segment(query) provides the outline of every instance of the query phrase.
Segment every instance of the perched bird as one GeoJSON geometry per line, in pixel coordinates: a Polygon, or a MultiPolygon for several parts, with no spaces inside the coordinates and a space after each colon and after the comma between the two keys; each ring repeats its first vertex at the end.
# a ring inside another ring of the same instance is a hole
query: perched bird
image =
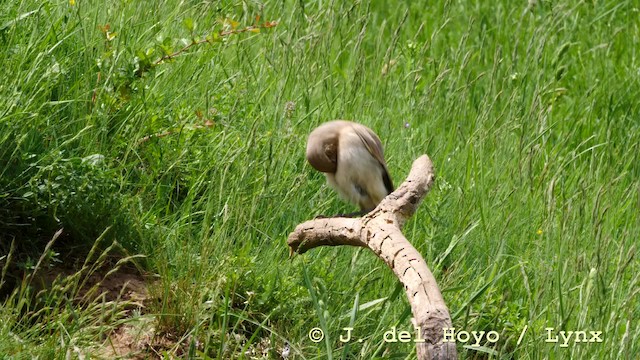
{"type": "Polygon", "coordinates": [[[366,126],[348,121],[337,120],[322,124],[311,132],[307,142],[306,157],[313,168],[324,173],[330,186],[336,190],[344,199],[359,206],[363,213],[373,210],[394,188],[384,159],[382,143],[376,134],[366,126]]]}

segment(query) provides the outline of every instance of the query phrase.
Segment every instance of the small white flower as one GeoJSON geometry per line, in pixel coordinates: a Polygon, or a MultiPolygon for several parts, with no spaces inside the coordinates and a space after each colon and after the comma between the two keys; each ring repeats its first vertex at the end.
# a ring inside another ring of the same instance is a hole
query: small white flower
{"type": "Polygon", "coordinates": [[[288,342],[287,343],[286,341],[281,354],[282,358],[286,360],[289,357],[290,353],[290,346],[288,342]]]}

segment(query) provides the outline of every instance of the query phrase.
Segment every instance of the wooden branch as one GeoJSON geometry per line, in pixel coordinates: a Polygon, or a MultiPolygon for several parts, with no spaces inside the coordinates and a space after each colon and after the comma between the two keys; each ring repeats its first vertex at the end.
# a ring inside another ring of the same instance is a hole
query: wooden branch
{"type": "Polygon", "coordinates": [[[414,327],[420,329],[420,335],[424,342],[416,342],[418,359],[457,359],[455,342],[443,342],[446,328],[453,328],[448,310],[435,280],[421,255],[402,234],[401,228],[409,217],[413,215],[421,200],[431,188],[435,177],[431,160],[424,154],[414,161],[411,171],[407,179],[398,189],[388,196],[371,212],[360,218],[324,218],[307,221],[297,226],[288,238],[288,244],[292,253],[302,254],[314,247],[346,245],[367,247],[388,265],[404,286],[412,310],[414,327]]]}

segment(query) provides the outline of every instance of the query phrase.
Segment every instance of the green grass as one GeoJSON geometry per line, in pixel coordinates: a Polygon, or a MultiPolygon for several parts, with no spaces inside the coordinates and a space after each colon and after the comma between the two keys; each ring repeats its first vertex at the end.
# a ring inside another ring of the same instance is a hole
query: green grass
{"type": "Polygon", "coordinates": [[[640,4],[635,1],[542,1],[530,6],[524,1],[406,1],[391,5],[382,2],[290,1],[245,2],[45,1],[24,0],[5,3],[0,11],[0,205],[0,261],[4,296],[0,310],[0,354],[8,358],[97,357],[108,333],[122,324],[146,317],[157,335],[173,339],[173,345],[157,350],[161,357],[226,358],[276,357],[285,340],[292,344],[295,359],[415,358],[414,344],[384,343],[383,334],[393,326],[406,330],[411,327],[408,305],[390,270],[369,251],[326,247],[288,261],[287,235],[299,223],[318,215],[350,211],[304,161],[305,136],[319,123],[337,118],[357,120],[373,128],[381,137],[394,183],[401,184],[415,158],[426,152],[433,160],[439,179],[404,231],[434,272],[457,329],[499,332],[500,340],[480,348],[457,347],[462,358],[567,359],[637,358],[640,354],[640,263],[637,258],[640,225],[640,4]],[[132,313],[127,301],[78,300],[78,286],[91,270],[82,267],[87,253],[89,265],[119,266],[132,261],[160,280],[149,284],[153,301],[132,313]],[[546,329],[602,331],[603,343],[571,344],[567,347],[545,342],[546,329]],[[31,285],[32,273],[52,268],[56,262],[78,267],[76,276],[39,291],[31,285]],[[189,48],[168,61],[154,64],[160,57],[222,30],[251,26],[257,16],[278,26],[224,36],[189,48]],[[350,323],[363,342],[341,343],[339,337],[350,323]],[[307,335],[314,326],[327,330],[328,340],[313,344],[307,335]],[[60,227],[63,235],[49,243],[60,227]]]}

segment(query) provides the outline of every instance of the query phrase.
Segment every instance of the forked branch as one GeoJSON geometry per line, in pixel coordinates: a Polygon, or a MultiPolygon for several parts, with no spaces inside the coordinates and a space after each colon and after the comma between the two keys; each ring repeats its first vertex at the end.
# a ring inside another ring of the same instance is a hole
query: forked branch
{"type": "Polygon", "coordinates": [[[450,315],[433,275],[421,255],[402,234],[401,228],[409,217],[413,215],[421,200],[431,188],[435,177],[431,160],[424,154],[414,161],[411,171],[407,179],[399,188],[389,195],[371,212],[360,218],[324,218],[307,221],[297,226],[288,238],[288,244],[292,253],[302,254],[314,247],[346,245],[367,247],[388,265],[403,285],[412,309],[414,327],[420,330],[420,337],[425,342],[416,342],[418,359],[457,359],[455,342],[443,342],[446,328],[452,328],[450,315]]]}

